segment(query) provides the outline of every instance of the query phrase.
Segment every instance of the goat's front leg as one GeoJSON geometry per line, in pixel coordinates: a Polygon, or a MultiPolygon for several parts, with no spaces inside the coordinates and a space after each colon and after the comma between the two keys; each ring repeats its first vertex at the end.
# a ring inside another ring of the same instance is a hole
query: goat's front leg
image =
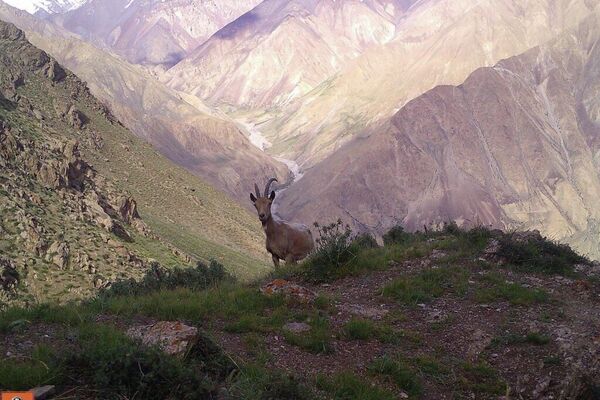
{"type": "Polygon", "coordinates": [[[277,256],[273,255],[272,256],[272,260],[276,269],[279,268],[279,258],[277,256]]]}

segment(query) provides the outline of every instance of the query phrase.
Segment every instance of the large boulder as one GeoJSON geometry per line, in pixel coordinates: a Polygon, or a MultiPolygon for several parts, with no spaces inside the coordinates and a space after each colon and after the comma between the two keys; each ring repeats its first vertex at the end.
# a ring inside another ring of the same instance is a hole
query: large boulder
{"type": "Polygon", "coordinates": [[[199,336],[198,328],[186,325],[177,321],[162,321],[148,325],[135,326],[128,329],[127,334],[129,337],[140,340],[145,346],[157,346],[163,351],[168,354],[178,356],[183,356],[197,343],[199,336]]]}

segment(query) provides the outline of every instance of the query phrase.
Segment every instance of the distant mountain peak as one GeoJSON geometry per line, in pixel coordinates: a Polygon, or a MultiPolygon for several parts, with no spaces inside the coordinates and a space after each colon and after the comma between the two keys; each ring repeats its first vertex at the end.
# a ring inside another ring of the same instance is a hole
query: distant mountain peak
{"type": "Polygon", "coordinates": [[[39,12],[53,14],[64,13],[78,8],[84,5],[89,0],[1,0],[12,6],[26,11],[31,14],[35,14],[39,12]]]}

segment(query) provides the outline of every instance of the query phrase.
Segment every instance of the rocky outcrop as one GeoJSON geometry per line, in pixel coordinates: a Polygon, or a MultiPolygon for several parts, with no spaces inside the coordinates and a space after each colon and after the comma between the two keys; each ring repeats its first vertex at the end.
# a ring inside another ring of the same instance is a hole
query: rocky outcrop
{"type": "Polygon", "coordinates": [[[68,265],[69,260],[70,252],[69,246],[64,242],[60,241],[54,241],[50,246],[47,251],[46,257],[46,261],[50,262],[62,270],[66,269],[68,265]]]}
{"type": "Polygon", "coordinates": [[[66,115],[68,121],[70,125],[74,128],[79,129],[83,128],[83,127],[87,120],[86,116],[79,110],[76,107],[72,105],[68,111],[66,115]]]}
{"type": "Polygon", "coordinates": [[[5,291],[14,291],[19,283],[19,274],[13,262],[5,258],[0,257],[0,287],[5,291]]]}
{"type": "Polygon", "coordinates": [[[59,82],[66,78],[66,73],[64,69],[54,60],[51,60],[46,69],[45,75],[53,82],[59,82]]]}

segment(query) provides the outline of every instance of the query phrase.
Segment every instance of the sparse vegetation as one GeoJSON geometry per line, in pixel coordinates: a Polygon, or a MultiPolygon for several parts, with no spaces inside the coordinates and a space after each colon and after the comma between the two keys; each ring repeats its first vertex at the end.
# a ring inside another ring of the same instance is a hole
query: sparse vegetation
{"type": "Polygon", "coordinates": [[[447,293],[452,293],[461,295],[465,293],[467,287],[468,273],[464,268],[456,267],[445,267],[447,268],[432,269],[426,270],[416,275],[397,279],[383,288],[381,293],[385,296],[394,298],[406,304],[415,305],[419,303],[428,302],[447,293]]]}
{"type": "Polygon", "coordinates": [[[538,289],[527,288],[517,283],[507,282],[501,275],[493,273],[489,273],[482,279],[485,285],[477,289],[475,293],[475,300],[481,303],[489,303],[497,301],[508,301],[514,305],[530,305],[534,303],[541,303],[547,301],[549,295],[544,290],[538,289]]]}
{"type": "Polygon", "coordinates": [[[335,400],[392,400],[396,398],[392,393],[384,389],[371,385],[367,382],[353,374],[348,372],[343,372],[331,377],[319,376],[316,383],[318,388],[328,393],[335,400]]]}
{"type": "Polygon", "coordinates": [[[416,373],[408,366],[403,363],[386,356],[384,356],[375,360],[368,368],[371,373],[383,376],[390,380],[397,386],[411,395],[416,395],[420,394],[422,390],[420,381],[416,373]]]}

